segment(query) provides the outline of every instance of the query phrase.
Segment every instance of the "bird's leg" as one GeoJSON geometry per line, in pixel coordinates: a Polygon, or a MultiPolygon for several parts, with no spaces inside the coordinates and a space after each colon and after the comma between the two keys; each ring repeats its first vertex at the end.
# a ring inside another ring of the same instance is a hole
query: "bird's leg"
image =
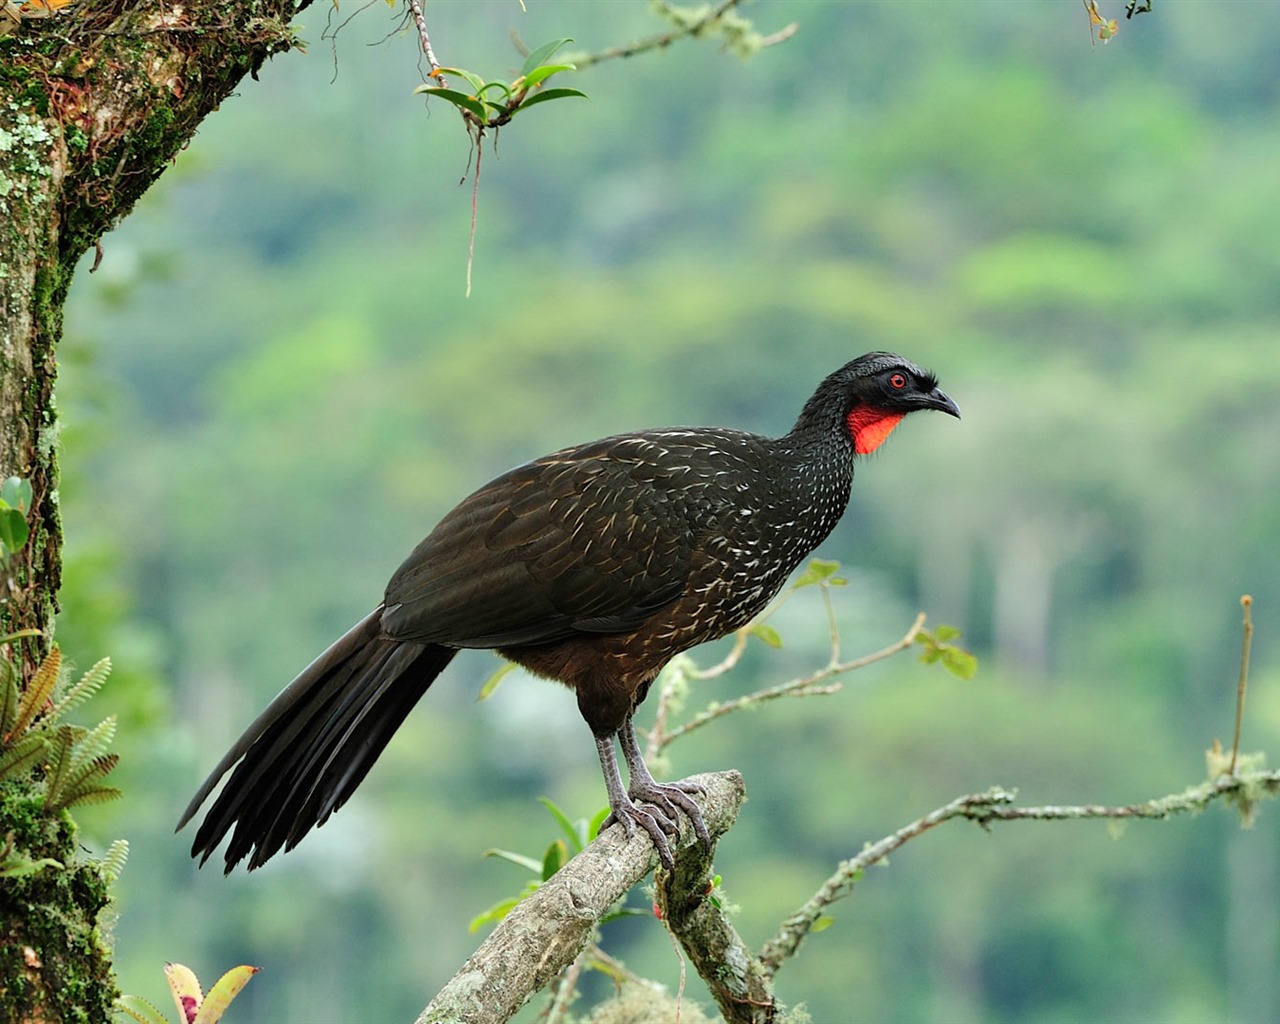
{"type": "Polygon", "coordinates": [[[606,786],[611,812],[600,827],[601,833],[615,822],[621,824],[629,840],[635,835],[635,827],[638,823],[650,837],[664,867],[669,871],[674,871],[674,859],[667,836],[676,834],[677,828],[675,822],[637,804],[623,786],[617,762],[612,736],[596,737],[596,744],[606,786]]]}
{"type": "Polygon", "coordinates": [[[628,794],[633,800],[646,802],[657,807],[671,824],[670,834],[675,834],[677,807],[688,816],[698,837],[709,850],[711,846],[711,839],[700,809],[688,794],[705,792],[704,787],[691,782],[658,783],[649,772],[638,743],[631,715],[628,715],[619,733],[623,753],[628,766],[629,778],[628,794]]]}

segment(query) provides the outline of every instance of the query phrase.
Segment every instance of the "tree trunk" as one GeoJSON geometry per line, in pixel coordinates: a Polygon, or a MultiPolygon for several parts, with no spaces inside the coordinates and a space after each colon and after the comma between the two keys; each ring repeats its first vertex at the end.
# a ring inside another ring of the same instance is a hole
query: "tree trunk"
{"type": "MultiPolygon", "coordinates": [[[[0,21],[0,88],[0,477],[19,476],[31,482],[30,541],[6,566],[0,618],[4,634],[33,627],[42,635],[9,655],[26,680],[50,645],[61,564],[54,388],[63,305],[77,262],[134,204],[191,137],[201,121],[268,57],[295,44],[288,23],[295,11],[294,0],[193,0],[182,5],[156,0],[81,0],[55,13],[37,11],[0,21]]],[[[65,866],[18,878],[0,877],[0,1021],[108,1020],[116,986],[96,926],[106,889],[90,863],[76,865],[74,826],[64,812],[40,823],[38,779],[20,786],[10,780],[0,783],[0,848],[11,834],[20,854],[36,859],[50,857],[65,866]]]]}

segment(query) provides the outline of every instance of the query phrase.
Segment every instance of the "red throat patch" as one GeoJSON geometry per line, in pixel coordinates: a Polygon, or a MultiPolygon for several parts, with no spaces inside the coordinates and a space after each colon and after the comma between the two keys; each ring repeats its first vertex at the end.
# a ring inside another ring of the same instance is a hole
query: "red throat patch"
{"type": "Polygon", "coordinates": [[[865,455],[875,451],[885,440],[896,426],[904,417],[904,413],[892,412],[859,406],[850,411],[847,417],[847,425],[854,443],[856,453],[865,455]]]}

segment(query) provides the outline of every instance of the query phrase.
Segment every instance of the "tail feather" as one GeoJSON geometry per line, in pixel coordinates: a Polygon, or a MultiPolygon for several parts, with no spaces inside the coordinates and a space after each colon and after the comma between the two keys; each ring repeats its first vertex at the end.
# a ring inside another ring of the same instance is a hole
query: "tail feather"
{"type": "Polygon", "coordinates": [[[231,835],[224,856],[227,872],[248,855],[250,870],[261,865],[282,848],[291,849],[313,828],[320,825],[351,796],[413,706],[457,652],[437,644],[401,642],[381,634],[381,606],[332,645],[277,696],[222,759],[192,799],[177,828],[187,825],[227,771],[232,772],[198,829],[191,851],[204,864],[230,831],[231,835]]]}

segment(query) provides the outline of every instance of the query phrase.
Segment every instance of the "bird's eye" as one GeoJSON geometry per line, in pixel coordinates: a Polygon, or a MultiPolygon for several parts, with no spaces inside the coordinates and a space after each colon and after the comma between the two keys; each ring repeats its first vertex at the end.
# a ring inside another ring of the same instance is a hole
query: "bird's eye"
{"type": "Polygon", "coordinates": [[[903,373],[895,373],[889,377],[889,383],[892,388],[896,390],[900,390],[905,388],[907,384],[907,379],[903,373]]]}

